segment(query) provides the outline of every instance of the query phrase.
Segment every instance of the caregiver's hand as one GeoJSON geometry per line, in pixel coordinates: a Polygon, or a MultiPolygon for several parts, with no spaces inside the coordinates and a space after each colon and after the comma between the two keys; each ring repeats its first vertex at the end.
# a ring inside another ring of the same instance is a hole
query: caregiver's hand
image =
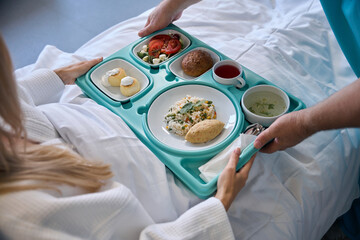
{"type": "Polygon", "coordinates": [[[252,165],[255,157],[255,155],[236,173],[236,166],[239,160],[239,157],[241,152],[240,148],[236,148],[233,152],[228,163],[227,164],[219,177],[217,184],[217,191],[215,197],[219,199],[223,204],[226,210],[227,211],[238,193],[243,188],[245,184],[252,165]]]}
{"type": "Polygon", "coordinates": [[[81,76],[82,75],[88,71],[91,67],[97,64],[103,60],[102,56],[101,58],[99,58],[87,61],[84,61],[74,64],[64,67],[54,70],[54,71],[59,77],[63,82],[66,85],[74,84],[77,77],[81,76]]]}
{"type": "Polygon", "coordinates": [[[259,149],[263,147],[260,151],[266,153],[271,153],[275,152],[279,150],[284,150],[287,148],[294,146],[302,141],[306,138],[313,134],[315,132],[310,130],[310,126],[307,122],[307,109],[293,112],[286,114],[279,118],[264,131],[255,139],[254,146],[255,148],[259,149]],[[275,139],[264,147],[263,146],[267,143],[273,139],[275,139]]]}
{"type": "Polygon", "coordinates": [[[201,0],[164,0],[151,12],[143,29],[139,31],[138,36],[142,37],[146,36],[150,34],[167,26],[174,21],[178,20],[181,17],[183,10],[187,8],[187,7],[200,1],[201,0]]]}
{"type": "Polygon", "coordinates": [[[138,36],[142,37],[146,36],[154,32],[167,26],[174,21],[175,21],[181,17],[182,11],[177,3],[177,1],[168,0],[164,0],[151,12],[143,29],[139,31],[138,36]]]}

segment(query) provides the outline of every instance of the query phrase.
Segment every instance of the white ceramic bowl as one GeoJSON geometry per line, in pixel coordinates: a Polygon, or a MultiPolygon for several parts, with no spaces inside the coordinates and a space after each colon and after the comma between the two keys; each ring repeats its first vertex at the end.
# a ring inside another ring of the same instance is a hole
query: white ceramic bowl
{"type": "Polygon", "coordinates": [[[270,85],[258,85],[248,89],[243,95],[241,101],[241,105],[246,118],[249,122],[254,123],[258,123],[265,127],[269,126],[278,118],[283,115],[289,110],[290,102],[288,95],[285,92],[278,88],[270,85]],[[258,104],[258,103],[267,109],[272,109],[278,107],[278,113],[273,116],[265,116],[256,114],[250,111],[251,106],[255,106],[252,104],[258,104]],[[284,101],[285,105],[281,104],[281,100],[271,94],[274,94],[281,98],[284,101]],[[259,99],[260,96],[264,96],[259,99]]]}

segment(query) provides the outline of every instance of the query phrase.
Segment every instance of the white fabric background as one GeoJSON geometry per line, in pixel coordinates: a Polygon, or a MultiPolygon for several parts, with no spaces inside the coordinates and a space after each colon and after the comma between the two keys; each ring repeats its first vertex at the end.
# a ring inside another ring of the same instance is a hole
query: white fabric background
{"type": "MultiPolygon", "coordinates": [[[[214,48],[304,101],[307,106],[312,106],[350,83],[356,79],[341,51],[323,13],[320,3],[316,0],[237,0],[205,0],[187,9],[180,20],[175,24],[214,48]]],[[[228,212],[236,239],[320,239],[337,217],[349,209],[353,199],[359,196],[357,181],[359,177],[360,153],[359,147],[360,135],[359,129],[345,129],[317,133],[297,146],[282,152],[269,155],[259,153],[253,166],[247,183],[228,212]]],[[[67,87],[60,104],[43,106],[42,109],[54,124],[63,138],[71,143],[86,157],[101,158],[105,161],[112,163],[116,179],[131,189],[156,222],[172,220],[191,206],[201,201],[185,188],[143,144],[138,140],[121,119],[81,94],[81,90],[75,86],[67,87]]],[[[145,23],[150,10],[139,16],[118,24],[89,41],[72,54],[62,52],[53,46],[46,46],[35,63],[16,71],[16,76],[20,78],[35,69],[46,67],[52,69],[82,60],[109,55],[138,39],[137,33],[145,23]]]]}

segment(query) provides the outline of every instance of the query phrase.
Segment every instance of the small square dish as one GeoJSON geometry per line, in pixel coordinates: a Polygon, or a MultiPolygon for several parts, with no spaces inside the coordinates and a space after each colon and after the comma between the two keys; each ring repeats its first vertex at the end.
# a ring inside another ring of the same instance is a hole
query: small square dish
{"type": "Polygon", "coordinates": [[[213,61],[213,62],[212,66],[217,62],[221,61],[220,60],[220,57],[214,52],[211,50],[207,48],[201,47],[197,47],[184,54],[180,57],[174,60],[169,66],[170,71],[179,78],[187,80],[191,80],[195,79],[199,77],[210,70],[212,67],[205,71],[198,76],[191,76],[185,73],[182,67],[182,62],[186,55],[194,51],[200,50],[209,53],[213,61]]]}
{"type": "Polygon", "coordinates": [[[157,66],[167,61],[180,53],[190,46],[191,42],[190,39],[180,32],[172,29],[167,29],[156,34],[144,40],[138,44],[133,48],[132,52],[136,59],[142,63],[146,64],[150,66],[157,66]]]}
{"type": "Polygon", "coordinates": [[[133,65],[127,61],[119,58],[115,58],[104,63],[91,72],[90,77],[91,82],[106,95],[110,98],[116,101],[120,101],[121,102],[126,101],[142,92],[149,84],[149,80],[147,76],[141,71],[133,65]],[[121,68],[125,71],[126,75],[135,78],[139,82],[140,86],[140,90],[132,96],[126,96],[121,93],[120,87],[108,86],[104,86],[102,82],[102,78],[107,72],[117,68],[121,68]]]}

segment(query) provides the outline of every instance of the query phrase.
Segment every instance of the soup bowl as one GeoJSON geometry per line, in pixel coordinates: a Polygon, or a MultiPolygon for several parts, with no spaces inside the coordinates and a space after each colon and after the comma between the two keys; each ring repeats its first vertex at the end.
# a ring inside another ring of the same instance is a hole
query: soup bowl
{"type": "Polygon", "coordinates": [[[290,104],[290,100],[287,94],[282,90],[274,86],[270,85],[258,85],[248,89],[243,95],[241,101],[241,105],[246,118],[249,122],[254,123],[258,123],[265,127],[269,126],[278,118],[286,113],[289,109],[290,104]]]}

